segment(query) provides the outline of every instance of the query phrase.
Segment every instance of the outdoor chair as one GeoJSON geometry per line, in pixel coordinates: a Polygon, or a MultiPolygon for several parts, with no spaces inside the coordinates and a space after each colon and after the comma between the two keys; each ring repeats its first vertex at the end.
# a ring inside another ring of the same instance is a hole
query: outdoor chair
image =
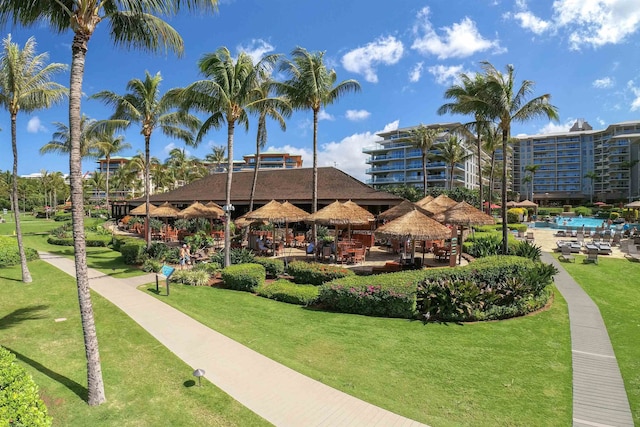
{"type": "Polygon", "coordinates": [[[589,249],[587,253],[587,257],[583,260],[583,263],[591,263],[598,264],[598,249],[589,249]]]}
{"type": "Polygon", "coordinates": [[[640,253],[638,253],[637,247],[634,243],[634,242],[630,240],[626,243],[628,244],[627,254],[625,254],[625,257],[631,260],[631,261],[640,262],[640,253]]]}
{"type": "Polygon", "coordinates": [[[584,242],[584,233],[580,232],[579,231],[576,235],[576,238],[578,242],[584,242]]]}
{"type": "Polygon", "coordinates": [[[562,246],[561,247],[561,255],[559,256],[559,260],[566,262],[575,262],[575,258],[572,254],[570,245],[564,245],[562,246]]]}
{"type": "Polygon", "coordinates": [[[598,253],[604,255],[610,255],[612,252],[611,244],[602,242],[597,245],[598,247],[598,253]]]}
{"type": "Polygon", "coordinates": [[[618,233],[615,233],[612,239],[611,244],[612,246],[616,245],[620,246],[621,238],[622,238],[621,233],[617,232],[618,233]]]}
{"type": "Polygon", "coordinates": [[[354,263],[363,263],[365,260],[365,248],[363,247],[361,248],[355,248],[353,252],[353,256],[352,259],[354,263]]]}
{"type": "Polygon", "coordinates": [[[532,231],[528,231],[526,234],[526,241],[529,242],[534,242],[535,240],[534,235],[532,231]]]}
{"type": "Polygon", "coordinates": [[[566,233],[565,230],[558,230],[555,235],[557,237],[566,237],[566,233]]]}
{"type": "Polygon", "coordinates": [[[332,250],[331,246],[323,246],[322,250],[321,259],[324,261],[330,261],[332,256],[332,250]]]}

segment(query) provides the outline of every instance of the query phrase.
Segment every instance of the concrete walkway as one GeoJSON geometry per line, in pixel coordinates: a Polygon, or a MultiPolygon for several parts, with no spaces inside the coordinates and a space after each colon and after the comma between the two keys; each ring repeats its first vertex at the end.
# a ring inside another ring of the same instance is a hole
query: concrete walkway
{"type": "Polygon", "coordinates": [[[592,300],[564,269],[560,263],[549,253],[543,253],[542,261],[555,265],[560,272],[555,277],[555,285],[568,303],[572,348],[573,386],[573,425],[577,427],[605,427],[610,426],[623,427],[634,425],[623,381],[605,325],[598,308],[592,300]]]}
{"type": "MultiPolygon", "coordinates": [[[[200,368],[205,370],[207,379],[245,406],[276,426],[344,426],[361,427],[382,426],[407,427],[425,425],[375,406],[313,380],[269,359],[205,326],[166,304],[147,294],[136,289],[139,285],[155,282],[155,274],[123,279],[116,279],[89,268],[90,287],[122,310],[160,342],[194,369],[200,368]]],[[[73,260],[42,252],[40,258],[74,277],[75,269],[73,260]]]]}

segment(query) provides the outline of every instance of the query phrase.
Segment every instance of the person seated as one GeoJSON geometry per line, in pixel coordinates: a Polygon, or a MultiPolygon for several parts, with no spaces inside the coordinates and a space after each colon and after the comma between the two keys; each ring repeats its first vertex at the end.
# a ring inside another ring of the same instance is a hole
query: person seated
{"type": "Polygon", "coordinates": [[[313,242],[312,242],[308,244],[306,248],[306,254],[309,255],[313,255],[315,251],[315,246],[313,242]]]}

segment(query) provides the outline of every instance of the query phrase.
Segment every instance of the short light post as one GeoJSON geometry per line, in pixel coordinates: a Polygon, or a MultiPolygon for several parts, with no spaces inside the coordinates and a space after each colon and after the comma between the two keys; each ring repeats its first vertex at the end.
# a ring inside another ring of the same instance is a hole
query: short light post
{"type": "Polygon", "coordinates": [[[198,387],[201,387],[201,376],[202,378],[205,374],[205,372],[203,369],[197,368],[199,369],[194,370],[193,375],[194,376],[198,378],[198,387]]]}
{"type": "MultiPolygon", "coordinates": [[[[231,213],[236,209],[230,202],[229,204],[225,204],[222,208],[225,213],[225,249],[230,247],[230,229],[231,213]]],[[[225,251],[225,262],[224,267],[230,266],[230,251],[225,251]]]]}

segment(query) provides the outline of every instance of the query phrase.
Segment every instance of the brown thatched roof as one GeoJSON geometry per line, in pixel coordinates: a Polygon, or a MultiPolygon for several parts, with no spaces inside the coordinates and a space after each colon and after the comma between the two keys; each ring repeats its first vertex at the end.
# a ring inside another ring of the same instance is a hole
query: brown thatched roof
{"type": "Polygon", "coordinates": [[[434,219],[440,222],[445,223],[459,225],[484,225],[495,224],[495,220],[491,216],[486,214],[464,201],[463,201],[443,212],[434,216],[434,219]]]}
{"type": "Polygon", "coordinates": [[[212,201],[209,202],[205,204],[205,208],[206,207],[213,210],[213,211],[217,212],[220,217],[224,216],[226,214],[225,213],[222,207],[216,203],[212,201]]]}
{"type": "Polygon", "coordinates": [[[430,195],[429,195],[425,197],[414,203],[418,206],[421,207],[422,207],[427,204],[434,200],[434,197],[430,195]]]}
{"type": "Polygon", "coordinates": [[[203,218],[216,219],[222,216],[218,210],[213,207],[208,207],[199,202],[194,202],[193,204],[179,212],[176,217],[189,219],[196,218],[203,218]]]}
{"type": "Polygon", "coordinates": [[[378,220],[384,220],[389,221],[397,218],[415,209],[419,210],[421,212],[426,215],[430,214],[429,212],[416,205],[416,204],[406,200],[401,203],[381,213],[377,216],[378,220]]]}
{"type": "Polygon", "coordinates": [[[631,208],[640,208],[640,199],[639,201],[635,201],[624,205],[626,206],[624,207],[631,208]]]}
{"type": "MultiPolygon", "coordinates": [[[[371,188],[353,177],[333,167],[318,167],[318,201],[319,205],[325,205],[335,200],[352,200],[362,206],[396,205],[402,201],[400,197],[371,188]]],[[[311,204],[313,168],[260,170],[254,200],[256,204],[265,204],[271,200],[287,200],[296,205],[305,204],[311,204]]],[[[154,202],[190,203],[196,200],[213,200],[219,203],[225,203],[226,173],[214,173],[170,192],[152,195],[150,200],[154,202]]],[[[235,205],[247,205],[250,197],[253,175],[253,171],[240,171],[233,173],[231,203],[235,205]]],[[[138,198],[137,202],[144,201],[138,198]]]]}
{"type": "Polygon", "coordinates": [[[450,198],[446,195],[445,194],[441,194],[434,199],[433,199],[431,203],[436,204],[447,207],[448,208],[455,206],[458,202],[450,198]]]}
{"type": "Polygon", "coordinates": [[[343,203],[344,206],[351,210],[351,214],[352,218],[368,222],[374,221],[375,219],[374,215],[367,210],[351,200],[347,200],[349,201],[343,203]]]}
{"type": "Polygon", "coordinates": [[[154,210],[150,212],[150,217],[163,218],[174,218],[178,216],[179,210],[167,202],[165,202],[154,210]]]}
{"type": "Polygon", "coordinates": [[[282,208],[282,204],[274,200],[272,200],[265,205],[253,211],[246,214],[245,217],[248,220],[264,220],[274,222],[285,222],[284,213],[282,208]]]}
{"type": "Polygon", "coordinates": [[[285,210],[287,214],[287,221],[292,222],[302,221],[306,219],[310,214],[302,209],[301,209],[287,201],[281,204],[284,211],[285,210]]]}
{"type": "Polygon", "coordinates": [[[376,230],[374,234],[386,237],[415,239],[416,240],[431,240],[446,239],[452,237],[452,230],[424,214],[420,212],[416,209],[402,216],[383,225],[376,230]]]}
{"type": "MultiPolygon", "coordinates": [[[[139,216],[146,215],[146,205],[144,202],[143,204],[138,206],[130,211],[129,214],[131,215],[135,215],[139,216]]],[[[149,208],[150,212],[153,212],[157,207],[149,202],[149,208]]]]}
{"type": "Polygon", "coordinates": [[[315,213],[308,216],[306,221],[327,225],[345,225],[349,224],[354,225],[358,225],[367,224],[369,221],[374,219],[370,213],[368,217],[364,215],[359,215],[355,209],[336,200],[336,201],[321,209],[315,213]]]}
{"type": "Polygon", "coordinates": [[[535,203],[526,199],[526,200],[516,203],[516,205],[514,206],[521,207],[535,207],[539,206],[535,203]]]}

